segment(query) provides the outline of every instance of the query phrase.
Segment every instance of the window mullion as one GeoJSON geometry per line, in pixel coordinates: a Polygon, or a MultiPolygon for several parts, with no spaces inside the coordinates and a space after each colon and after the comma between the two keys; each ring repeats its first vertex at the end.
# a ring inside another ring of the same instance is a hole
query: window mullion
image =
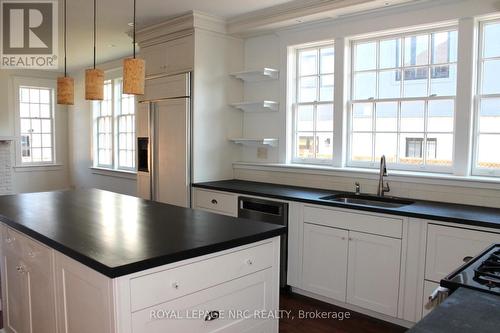
{"type": "Polygon", "coordinates": [[[349,43],[345,38],[338,38],[335,40],[335,44],[334,95],[334,121],[333,146],[333,159],[332,163],[334,167],[343,167],[345,163],[347,143],[347,137],[348,129],[346,117],[350,114],[350,106],[348,102],[347,93],[351,90],[347,88],[351,81],[348,76],[350,64],[350,58],[348,53],[349,43]]]}
{"type": "Polygon", "coordinates": [[[458,32],[457,87],[457,94],[455,106],[455,120],[454,151],[453,155],[454,163],[453,174],[460,176],[466,176],[470,174],[472,162],[472,146],[471,137],[473,117],[471,110],[474,110],[474,96],[473,92],[476,86],[474,83],[476,62],[475,61],[475,51],[477,48],[476,23],[474,18],[464,18],[459,20],[458,32]]]}

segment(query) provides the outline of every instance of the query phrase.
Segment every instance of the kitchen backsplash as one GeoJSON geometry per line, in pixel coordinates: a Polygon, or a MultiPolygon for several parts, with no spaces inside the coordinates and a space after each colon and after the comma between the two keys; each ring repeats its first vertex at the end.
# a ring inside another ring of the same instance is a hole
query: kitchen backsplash
{"type": "MultiPolygon", "coordinates": [[[[429,184],[414,182],[392,180],[389,178],[391,190],[389,195],[415,199],[456,203],[500,208],[500,184],[495,188],[480,188],[460,186],[452,186],[440,184],[429,184]]],[[[376,193],[378,183],[376,179],[360,179],[353,177],[342,177],[327,175],[314,174],[270,170],[259,170],[235,167],[234,170],[234,178],[243,180],[309,187],[354,192],[354,184],[357,180],[361,186],[361,191],[365,193],[376,193]]]]}
{"type": "Polygon", "coordinates": [[[0,195],[11,194],[13,193],[13,180],[12,161],[11,142],[7,141],[0,141],[0,195]]]}

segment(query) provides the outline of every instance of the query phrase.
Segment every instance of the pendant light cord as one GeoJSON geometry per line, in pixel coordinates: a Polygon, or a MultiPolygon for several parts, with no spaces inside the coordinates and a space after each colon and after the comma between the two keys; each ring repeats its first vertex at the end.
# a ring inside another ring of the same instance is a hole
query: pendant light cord
{"type": "Polygon", "coordinates": [[[134,0],[133,3],[133,57],[135,60],[136,56],[136,0],[134,0]]]}
{"type": "Polygon", "coordinates": [[[94,0],[94,23],[93,40],[93,53],[94,57],[93,66],[94,70],[96,67],[96,0],[94,0]]]}
{"type": "Polygon", "coordinates": [[[67,77],[67,0],[64,0],[64,76],[67,77]]]}

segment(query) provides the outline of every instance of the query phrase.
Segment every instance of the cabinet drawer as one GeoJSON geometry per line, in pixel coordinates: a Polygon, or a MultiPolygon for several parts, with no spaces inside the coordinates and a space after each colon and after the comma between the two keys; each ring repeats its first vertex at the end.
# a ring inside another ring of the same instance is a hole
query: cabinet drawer
{"type": "Polygon", "coordinates": [[[195,208],[201,209],[205,209],[210,211],[232,216],[237,216],[237,197],[236,195],[219,192],[212,191],[202,190],[197,189],[195,196],[195,208]]]}
{"type": "Polygon", "coordinates": [[[219,332],[253,332],[256,327],[261,325],[264,321],[251,318],[255,311],[272,310],[268,307],[273,306],[272,297],[273,293],[272,286],[272,269],[268,269],[256,273],[177,299],[136,312],[132,314],[132,332],[136,333],[193,332],[200,333],[219,332]],[[220,317],[211,321],[205,320],[205,314],[216,310],[220,317]],[[237,311],[246,315],[242,318],[234,316],[237,311]],[[175,313],[179,318],[168,318],[169,313],[175,313]],[[189,319],[184,319],[189,316],[189,319]]]}
{"type": "Polygon", "coordinates": [[[350,230],[380,235],[397,238],[402,238],[402,219],[398,218],[394,218],[372,215],[368,214],[354,213],[331,209],[317,208],[318,207],[304,206],[304,222],[306,222],[333,227],[350,230]]]}
{"type": "Polygon", "coordinates": [[[467,261],[468,257],[473,257],[489,246],[494,243],[500,243],[500,234],[464,229],[430,224],[428,225],[427,242],[426,265],[425,275],[426,279],[431,281],[438,282],[442,279],[467,261]]]}
{"type": "Polygon", "coordinates": [[[167,270],[135,278],[131,280],[131,304],[132,312],[142,309],[193,293],[257,271],[272,267],[273,263],[273,247],[272,243],[266,243],[258,246],[227,254],[167,270]]]}

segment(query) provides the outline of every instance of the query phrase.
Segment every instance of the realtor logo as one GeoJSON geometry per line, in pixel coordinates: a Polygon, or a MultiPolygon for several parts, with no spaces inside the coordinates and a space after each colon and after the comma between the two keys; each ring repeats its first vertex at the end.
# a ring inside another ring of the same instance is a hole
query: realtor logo
{"type": "Polygon", "coordinates": [[[57,56],[58,45],[57,22],[57,2],[54,0],[39,1],[5,0],[0,0],[1,14],[1,58],[0,67],[5,69],[9,68],[16,69],[23,68],[46,69],[53,69],[58,67],[57,56]]]}

